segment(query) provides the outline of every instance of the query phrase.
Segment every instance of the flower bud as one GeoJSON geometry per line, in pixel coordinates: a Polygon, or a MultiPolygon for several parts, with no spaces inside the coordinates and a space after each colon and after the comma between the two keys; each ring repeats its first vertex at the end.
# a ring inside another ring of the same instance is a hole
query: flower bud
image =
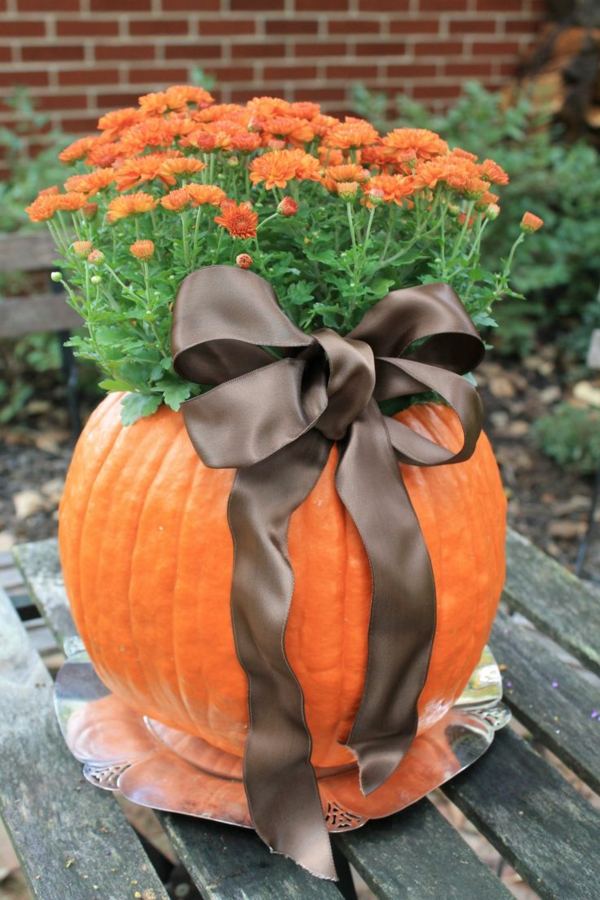
{"type": "Polygon", "coordinates": [[[277,212],[281,215],[289,217],[296,215],[298,210],[298,203],[290,196],[284,196],[277,207],[277,212]]]}
{"type": "Polygon", "coordinates": [[[104,260],[104,253],[98,249],[94,249],[88,254],[87,258],[88,262],[94,265],[101,264],[104,260]]]}
{"type": "Polygon", "coordinates": [[[487,206],[486,213],[488,219],[493,220],[497,219],[500,213],[500,206],[496,203],[492,203],[487,206]]]}
{"type": "Polygon", "coordinates": [[[52,271],[50,275],[50,278],[52,282],[57,283],[61,283],[63,280],[63,276],[61,272],[59,271],[52,271]]]}
{"type": "Polygon", "coordinates": [[[102,280],[101,276],[96,274],[90,277],[90,282],[95,285],[100,284],[102,280]]]}
{"type": "Polygon", "coordinates": [[[236,258],[236,265],[243,269],[248,269],[253,265],[253,260],[251,256],[246,253],[241,253],[236,258]]]}
{"type": "Polygon", "coordinates": [[[540,229],[544,223],[541,218],[529,211],[528,211],[523,214],[520,225],[521,230],[528,233],[532,233],[540,229]]]}
{"type": "Polygon", "coordinates": [[[358,182],[353,181],[351,182],[341,182],[337,183],[337,191],[339,196],[346,201],[352,200],[357,194],[359,186],[358,182]]]}
{"type": "Polygon", "coordinates": [[[76,255],[84,257],[87,257],[91,251],[93,246],[91,241],[76,241],[71,244],[71,248],[76,255]]]}

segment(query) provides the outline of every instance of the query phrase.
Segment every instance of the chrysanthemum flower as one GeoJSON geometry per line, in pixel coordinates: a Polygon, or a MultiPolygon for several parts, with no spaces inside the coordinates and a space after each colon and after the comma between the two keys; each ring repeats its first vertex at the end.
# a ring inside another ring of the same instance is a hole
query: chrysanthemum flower
{"type": "Polygon", "coordinates": [[[327,167],[324,173],[322,181],[327,190],[336,191],[336,182],[350,182],[350,181],[362,183],[368,180],[370,174],[368,170],[357,164],[342,164],[340,165],[332,165],[327,167]]]}
{"type": "Polygon", "coordinates": [[[153,240],[138,240],[129,246],[131,254],[138,259],[144,261],[149,259],[154,255],[155,247],[153,240]]]}
{"type": "Polygon", "coordinates": [[[71,248],[75,254],[79,256],[83,256],[87,257],[92,249],[92,241],[76,241],[71,244],[71,248]]]}
{"type": "Polygon", "coordinates": [[[417,128],[399,128],[392,131],[383,137],[382,142],[384,146],[393,151],[397,159],[404,160],[422,159],[427,160],[448,153],[448,145],[438,134],[427,129],[417,128]]]}
{"type": "Polygon", "coordinates": [[[298,210],[298,203],[290,196],[284,196],[277,206],[278,213],[286,217],[291,217],[297,214],[298,210]]]}
{"type": "Polygon", "coordinates": [[[84,157],[89,151],[98,139],[96,136],[88,136],[76,140],[59,153],[58,157],[61,162],[68,163],[76,162],[84,157]]]}
{"type": "Polygon", "coordinates": [[[540,229],[544,223],[543,219],[531,212],[528,211],[523,214],[520,225],[521,229],[526,232],[534,232],[540,229]]]}
{"type": "Polygon", "coordinates": [[[171,191],[160,199],[160,204],[167,210],[173,212],[178,212],[180,211],[190,204],[191,199],[186,187],[182,187],[171,191]]]}
{"type": "Polygon", "coordinates": [[[112,183],[115,179],[115,170],[111,167],[107,167],[97,169],[87,174],[74,175],[68,178],[65,182],[65,188],[69,191],[75,191],[85,193],[92,196],[112,183]]]}
{"type": "Polygon", "coordinates": [[[347,201],[352,199],[357,195],[360,184],[355,181],[350,181],[348,182],[336,182],[335,187],[338,194],[342,199],[347,201]]]}
{"type": "Polygon", "coordinates": [[[218,224],[225,228],[232,237],[244,239],[255,237],[258,221],[258,216],[249,202],[245,202],[238,204],[233,201],[224,201],[221,207],[221,215],[215,217],[214,221],[218,224]]]}
{"type": "Polygon", "coordinates": [[[104,261],[105,255],[101,250],[97,249],[93,249],[87,256],[87,261],[91,264],[96,265],[100,264],[104,261]]]}
{"type": "Polygon", "coordinates": [[[140,110],[134,107],[129,107],[109,112],[102,116],[98,122],[98,129],[102,131],[111,138],[118,136],[123,130],[130,127],[138,122],[141,118],[141,114],[140,110]]]}
{"type": "Polygon", "coordinates": [[[163,153],[154,153],[125,160],[115,171],[115,181],[117,190],[122,191],[160,177],[165,185],[173,186],[176,182],[174,175],[169,172],[165,164],[180,157],[180,151],[174,150],[169,150],[163,153]]]}
{"type": "Polygon", "coordinates": [[[264,183],[265,189],[271,189],[276,187],[285,188],[288,182],[293,179],[320,180],[320,165],[319,160],[299,149],[277,150],[265,153],[253,160],[250,166],[250,179],[253,184],[264,183]]]}
{"type": "Polygon", "coordinates": [[[157,204],[157,200],[150,195],[143,192],[135,192],[135,193],[123,195],[114,199],[108,204],[107,213],[107,219],[111,223],[134,214],[140,214],[148,212],[155,208],[157,204]]]}
{"type": "Polygon", "coordinates": [[[226,194],[220,187],[213,185],[194,184],[187,184],[185,188],[193,206],[207,205],[220,206],[226,198],[226,194]]]}
{"type": "Polygon", "coordinates": [[[161,168],[160,176],[164,179],[169,176],[188,175],[194,174],[206,168],[206,164],[200,160],[189,157],[181,156],[177,158],[171,158],[165,161],[161,168]]]}
{"type": "Polygon", "coordinates": [[[351,117],[346,117],[344,122],[339,122],[330,129],[325,135],[324,142],[326,146],[344,149],[360,148],[375,143],[379,137],[377,130],[370,123],[365,120],[351,117]]]}
{"type": "Polygon", "coordinates": [[[392,175],[382,174],[373,176],[365,186],[365,190],[368,196],[374,191],[386,202],[393,202],[401,206],[403,200],[415,193],[415,182],[412,176],[392,175]]]}
{"type": "Polygon", "coordinates": [[[500,165],[493,160],[487,159],[480,164],[479,169],[482,177],[494,184],[505,185],[509,183],[509,179],[508,175],[500,165]]]}

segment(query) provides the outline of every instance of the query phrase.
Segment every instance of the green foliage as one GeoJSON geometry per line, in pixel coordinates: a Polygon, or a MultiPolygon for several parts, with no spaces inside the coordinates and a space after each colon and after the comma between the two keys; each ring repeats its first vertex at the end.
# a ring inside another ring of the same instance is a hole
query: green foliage
{"type": "Polygon", "coordinates": [[[355,93],[355,105],[359,113],[367,110],[379,127],[406,125],[425,126],[441,132],[451,145],[463,145],[483,158],[490,155],[510,174],[511,182],[502,192],[502,213],[492,235],[483,239],[489,267],[498,266],[509,252],[513,237],[510,226],[527,209],[544,218],[545,226],[534,241],[528,242],[519,252],[511,277],[516,292],[526,295],[527,301],[508,299],[497,308],[496,313],[500,327],[496,339],[499,349],[507,352],[528,353],[540,328],[557,333],[583,357],[588,344],[591,326],[600,318],[596,296],[600,282],[600,169],[597,151],[582,142],[564,144],[545,113],[536,111],[525,94],[508,108],[501,94],[487,91],[477,83],[469,83],[457,103],[446,114],[433,117],[423,106],[400,96],[390,121],[385,103],[361,89],[355,93]]]}
{"type": "Polygon", "coordinates": [[[45,372],[58,369],[60,365],[60,356],[58,343],[55,334],[40,333],[27,336],[15,342],[5,341],[0,342],[0,359],[2,375],[0,377],[0,424],[4,424],[12,420],[24,407],[32,395],[34,389],[31,383],[31,372],[45,372]]]}
{"type": "Polygon", "coordinates": [[[536,422],[533,431],[536,442],[543,451],[560,465],[583,474],[594,473],[600,466],[600,409],[582,408],[563,403],[557,406],[553,411],[536,422]]]}
{"type": "Polygon", "coordinates": [[[26,89],[18,89],[5,101],[14,111],[16,121],[14,125],[0,127],[0,152],[8,169],[8,178],[0,182],[0,232],[12,232],[24,226],[31,226],[24,210],[25,206],[32,201],[41,189],[53,183],[59,183],[63,178],[63,168],[57,160],[58,148],[64,146],[68,139],[63,132],[49,129],[49,117],[36,111],[26,89]],[[28,152],[33,141],[44,144],[44,149],[33,156],[28,152]]]}

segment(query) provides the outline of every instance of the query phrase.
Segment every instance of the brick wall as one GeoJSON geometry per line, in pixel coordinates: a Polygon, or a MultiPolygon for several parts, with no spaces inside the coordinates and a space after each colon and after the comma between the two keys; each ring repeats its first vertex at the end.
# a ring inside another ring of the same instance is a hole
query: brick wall
{"type": "Polygon", "coordinates": [[[141,94],[169,83],[185,82],[196,65],[218,77],[220,99],[238,101],[259,93],[282,94],[291,99],[316,99],[332,112],[346,111],[350,85],[354,80],[391,93],[403,91],[435,108],[445,106],[458,95],[464,78],[476,78],[491,86],[498,86],[513,73],[519,56],[538,32],[544,13],[544,0],[196,0],[26,0],[0,0],[0,120],[7,122],[7,108],[1,102],[16,85],[26,85],[55,123],[74,133],[93,128],[99,115],[108,109],[131,104],[141,94]]]}

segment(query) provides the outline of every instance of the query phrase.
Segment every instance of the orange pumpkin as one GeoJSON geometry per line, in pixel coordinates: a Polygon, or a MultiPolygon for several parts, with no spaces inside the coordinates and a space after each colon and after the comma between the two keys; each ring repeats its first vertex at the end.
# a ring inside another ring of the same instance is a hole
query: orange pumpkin
{"type": "MultiPolygon", "coordinates": [[[[120,423],[120,395],[110,395],[93,413],[76,447],[61,506],[59,535],[62,566],[75,620],[99,676],[116,695],[136,709],[168,725],[202,737],[213,746],[241,756],[248,723],[246,678],[236,658],[230,618],[232,547],[225,510],[234,472],[205,468],[189,441],[182,415],[165,408],[127,428],[120,423]]],[[[296,582],[286,637],[286,654],[304,692],[307,720],[313,739],[313,763],[332,767],[352,760],[349,751],[340,745],[348,733],[360,699],[365,673],[371,584],[367,558],[356,529],[337,496],[333,480],[338,452],[335,448],[315,488],[291,519],[289,545],[296,582]]],[[[437,592],[437,624],[428,677],[419,700],[419,731],[440,718],[461,693],[488,637],[504,578],[505,501],[495,459],[487,438],[482,433],[473,457],[462,464],[429,468],[403,466],[403,476],[431,556],[437,592]]],[[[397,417],[421,434],[450,447],[460,447],[460,429],[454,413],[441,405],[416,405],[397,417]]]]}

